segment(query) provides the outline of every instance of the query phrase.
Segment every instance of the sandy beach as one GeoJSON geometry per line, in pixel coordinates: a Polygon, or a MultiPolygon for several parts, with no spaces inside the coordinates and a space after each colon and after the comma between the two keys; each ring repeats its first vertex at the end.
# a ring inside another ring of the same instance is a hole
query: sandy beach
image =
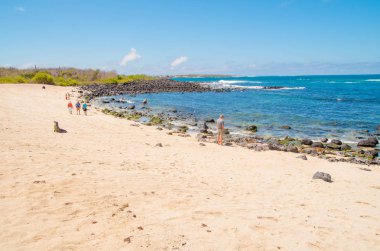
{"type": "Polygon", "coordinates": [[[73,88],[67,87],[47,86],[44,91],[40,85],[0,85],[0,136],[2,144],[0,152],[0,250],[380,250],[380,170],[378,166],[367,167],[372,171],[361,170],[364,166],[347,163],[333,163],[309,156],[307,161],[297,158],[300,154],[270,151],[258,152],[238,147],[224,147],[209,143],[201,147],[194,137],[185,138],[167,134],[167,130],[159,131],[156,127],[136,126],[134,122],[105,115],[93,109],[89,110],[88,116],[69,115],[64,94],[73,88]],[[330,173],[333,179],[332,183],[312,179],[313,174],[318,171],[330,173]],[[60,126],[68,132],[60,134],[53,132],[53,121],[58,121],[60,126]]]}

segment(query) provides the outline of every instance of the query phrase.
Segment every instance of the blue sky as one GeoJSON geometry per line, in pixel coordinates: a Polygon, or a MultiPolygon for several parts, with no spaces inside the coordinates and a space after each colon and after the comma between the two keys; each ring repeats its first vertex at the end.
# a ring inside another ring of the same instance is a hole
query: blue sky
{"type": "Polygon", "coordinates": [[[212,73],[246,75],[292,75],[315,74],[357,74],[380,73],[380,1],[376,0],[218,0],[84,0],[80,1],[76,0],[1,0],[0,5],[0,66],[29,67],[35,64],[40,67],[72,66],[82,68],[98,68],[128,74],[140,73],[153,74],[205,73],[212,73]]]}

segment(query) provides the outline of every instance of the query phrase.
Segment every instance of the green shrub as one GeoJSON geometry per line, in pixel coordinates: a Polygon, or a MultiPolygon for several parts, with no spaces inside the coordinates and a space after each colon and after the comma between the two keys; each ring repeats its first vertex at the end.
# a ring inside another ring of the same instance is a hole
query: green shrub
{"type": "Polygon", "coordinates": [[[57,77],[54,79],[54,83],[55,81],[56,85],[63,86],[75,86],[79,84],[77,80],[69,78],[57,77]]]}
{"type": "Polygon", "coordinates": [[[54,80],[52,76],[50,74],[42,72],[37,72],[39,73],[36,73],[32,80],[33,80],[33,82],[41,84],[47,84],[52,85],[54,84],[54,80]]]}

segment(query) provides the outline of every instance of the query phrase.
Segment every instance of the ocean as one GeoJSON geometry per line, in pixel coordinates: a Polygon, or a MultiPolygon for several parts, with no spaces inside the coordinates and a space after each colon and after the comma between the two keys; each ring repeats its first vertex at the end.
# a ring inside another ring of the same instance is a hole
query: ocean
{"type": "Polygon", "coordinates": [[[177,110],[179,114],[191,114],[196,121],[202,121],[208,118],[217,118],[220,114],[224,114],[226,127],[233,133],[246,133],[244,128],[249,125],[256,125],[258,129],[257,135],[282,137],[287,136],[316,139],[323,137],[332,138],[338,138],[350,143],[358,142],[360,138],[364,138],[377,133],[376,128],[380,123],[380,75],[345,75],[343,76],[286,76],[264,77],[219,77],[175,78],[175,80],[197,82],[217,88],[226,88],[231,91],[226,92],[145,94],[134,96],[123,95],[131,102],[140,102],[144,99],[148,99],[150,107],[156,112],[177,110]],[[265,89],[266,87],[275,86],[279,89],[265,89]],[[289,129],[281,129],[284,125],[292,127],[289,129]]]}

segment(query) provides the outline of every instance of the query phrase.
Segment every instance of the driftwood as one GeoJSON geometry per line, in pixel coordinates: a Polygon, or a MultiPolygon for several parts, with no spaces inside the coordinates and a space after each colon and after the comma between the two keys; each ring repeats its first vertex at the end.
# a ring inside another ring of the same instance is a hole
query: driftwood
{"type": "Polygon", "coordinates": [[[61,133],[67,133],[67,131],[65,130],[60,128],[57,121],[54,121],[54,132],[61,133]]]}

